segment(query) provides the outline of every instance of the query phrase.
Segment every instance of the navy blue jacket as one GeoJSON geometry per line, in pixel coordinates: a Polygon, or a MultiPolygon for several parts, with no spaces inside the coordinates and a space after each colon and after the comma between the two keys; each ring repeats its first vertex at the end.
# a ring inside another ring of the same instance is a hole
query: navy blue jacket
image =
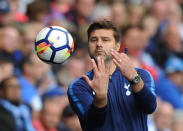
{"type": "MultiPolygon", "coordinates": [[[[93,99],[95,94],[82,77],[72,82],[68,89],[68,96],[72,109],[76,112],[78,116],[83,130],[86,131],[148,131],[147,126],[147,115],[153,112],[156,108],[156,98],[153,78],[150,73],[145,70],[141,69],[136,69],[139,74],[144,82],[144,87],[140,92],[136,93],[132,92],[129,81],[125,77],[124,78],[117,67],[115,71],[112,75],[109,82],[108,94],[108,98],[107,105],[103,108],[98,108],[93,105],[93,99]]],[[[86,74],[92,81],[93,75],[93,71],[91,71],[86,74]]]]}

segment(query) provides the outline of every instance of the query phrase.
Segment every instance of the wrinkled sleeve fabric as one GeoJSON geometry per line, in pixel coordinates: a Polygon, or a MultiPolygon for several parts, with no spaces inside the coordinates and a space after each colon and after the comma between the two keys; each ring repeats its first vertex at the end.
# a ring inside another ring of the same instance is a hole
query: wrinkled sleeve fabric
{"type": "Polygon", "coordinates": [[[94,96],[93,92],[88,86],[86,82],[81,78],[70,84],[70,85],[67,92],[69,100],[70,103],[72,108],[74,111],[78,116],[83,130],[92,130],[92,129],[100,127],[104,123],[106,114],[107,106],[106,106],[102,108],[98,108],[93,105],[93,100],[94,96]]]}
{"type": "Polygon", "coordinates": [[[136,93],[135,92],[135,97],[137,104],[137,105],[141,111],[145,113],[146,114],[150,114],[154,112],[156,108],[157,104],[156,100],[155,87],[154,81],[152,75],[147,71],[143,69],[137,69],[137,71],[141,77],[144,83],[144,87],[143,88],[140,92],[136,93]]]}

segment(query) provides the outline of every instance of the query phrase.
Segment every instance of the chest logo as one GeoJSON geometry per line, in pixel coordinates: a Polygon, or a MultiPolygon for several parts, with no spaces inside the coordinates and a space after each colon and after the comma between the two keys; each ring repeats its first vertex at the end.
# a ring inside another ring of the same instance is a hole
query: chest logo
{"type": "Polygon", "coordinates": [[[93,90],[92,92],[93,96],[95,96],[95,92],[93,90]]]}
{"type": "Polygon", "coordinates": [[[124,83],[124,87],[126,90],[126,96],[127,96],[131,95],[131,91],[129,90],[130,84],[128,84],[124,83]]]}

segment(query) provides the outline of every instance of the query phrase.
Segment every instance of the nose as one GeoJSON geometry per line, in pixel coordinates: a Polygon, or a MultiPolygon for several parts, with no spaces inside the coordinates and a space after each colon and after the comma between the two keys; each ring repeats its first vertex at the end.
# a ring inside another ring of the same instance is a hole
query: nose
{"type": "Polygon", "coordinates": [[[102,40],[99,39],[97,42],[97,46],[100,47],[102,46],[102,40]]]}

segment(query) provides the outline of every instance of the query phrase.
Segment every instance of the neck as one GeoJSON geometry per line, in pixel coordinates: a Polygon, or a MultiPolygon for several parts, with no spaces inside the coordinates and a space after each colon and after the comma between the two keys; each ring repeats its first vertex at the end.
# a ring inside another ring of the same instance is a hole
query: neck
{"type": "Polygon", "coordinates": [[[36,84],[36,82],[34,78],[29,76],[30,75],[24,75],[26,74],[22,75],[31,83],[34,85],[36,84]]]}
{"type": "Polygon", "coordinates": [[[112,60],[111,62],[105,63],[106,67],[109,67],[109,75],[112,75],[116,68],[116,66],[112,60]]]}

